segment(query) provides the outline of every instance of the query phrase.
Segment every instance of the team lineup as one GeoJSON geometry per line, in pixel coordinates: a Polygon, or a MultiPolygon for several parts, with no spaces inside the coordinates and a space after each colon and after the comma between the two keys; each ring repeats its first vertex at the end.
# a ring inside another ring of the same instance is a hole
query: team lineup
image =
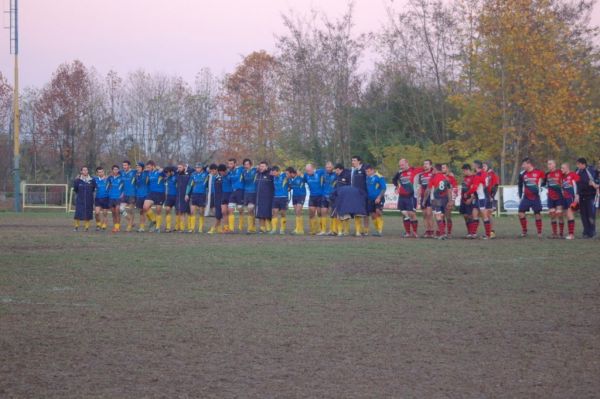
{"type": "MultiPolygon", "coordinates": [[[[351,234],[350,220],[354,220],[354,236],[382,236],[384,229],[383,209],[385,200],[386,181],[373,166],[364,164],[359,156],[353,156],[351,169],[328,161],[323,169],[309,163],[301,172],[292,167],[281,168],[264,161],[255,166],[250,159],[244,159],[240,166],[233,157],[224,164],[195,164],[193,168],[184,163],[160,168],[152,161],[136,163],[135,170],[129,161],[123,161],[121,166],[113,165],[108,175],[102,167],[97,167],[92,177],[87,167],[82,167],[73,184],[76,200],[74,229],[88,231],[94,218],[96,231],[107,230],[109,210],[112,216],[112,233],[120,232],[123,217],[127,232],[158,232],[276,234],[305,235],[304,205],[308,195],[308,234],[319,236],[347,236],[351,234]],[[288,209],[291,202],[295,223],[294,231],[287,230],[288,209]],[[214,225],[207,227],[205,221],[209,215],[214,217],[214,225]]],[[[426,159],[421,167],[412,167],[406,159],[400,159],[398,171],[392,179],[398,198],[397,208],[403,215],[404,238],[450,238],[453,230],[453,215],[456,199],[460,198],[459,212],[464,220],[468,239],[495,239],[493,215],[498,205],[497,197],[500,180],[489,162],[476,161],[462,166],[462,180],[460,184],[448,164],[435,164],[426,159]],[[423,234],[419,235],[418,209],[422,211],[423,234]],[[483,234],[478,234],[483,223],[483,234]]],[[[541,187],[548,189],[548,210],[551,222],[551,238],[575,239],[575,212],[581,211],[584,238],[595,236],[595,209],[598,205],[598,174],[583,158],[577,159],[577,169],[573,172],[567,162],[559,166],[552,159],[547,162],[547,173],[537,169],[529,158],[524,158],[519,176],[519,218],[522,238],[528,235],[527,213],[533,211],[537,236],[541,238],[543,233],[541,187]]]]}

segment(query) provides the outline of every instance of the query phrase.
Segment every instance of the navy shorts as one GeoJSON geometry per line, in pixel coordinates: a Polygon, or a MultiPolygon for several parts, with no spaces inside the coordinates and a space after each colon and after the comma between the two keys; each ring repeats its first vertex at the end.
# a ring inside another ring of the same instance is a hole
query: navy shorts
{"type": "Polygon", "coordinates": [[[406,211],[413,212],[416,210],[416,198],[413,196],[409,197],[399,197],[397,206],[398,210],[402,211],[406,211]]]}
{"type": "Polygon", "coordinates": [[[244,205],[244,191],[243,189],[240,189],[233,191],[229,197],[228,202],[230,204],[234,204],[240,206],[244,205]]]}
{"type": "Polygon", "coordinates": [[[548,209],[555,209],[558,207],[563,207],[564,205],[564,200],[563,198],[554,200],[555,199],[548,198],[547,201],[547,205],[548,209]]]}
{"type": "Polygon", "coordinates": [[[563,198],[563,203],[562,205],[564,209],[566,209],[570,208],[574,201],[574,198],[570,197],[572,198],[563,198]]]}
{"type": "Polygon", "coordinates": [[[288,206],[288,202],[289,202],[287,197],[274,197],[273,202],[272,209],[283,210],[287,210],[288,206]]]}
{"type": "Polygon", "coordinates": [[[541,212],[542,210],[542,206],[540,198],[537,198],[533,200],[527,198],[523,198],[520,203],[519,205],[519,209],[518,211],[522,213],[527,212],[531,209],[536,214],[541,212]]]}
{"type": "Polygon", "coordinates": [[[109,209],[109,201],[108,197],[104,198],[95,198],[95,205],[96,207],[100,207],[102,209],[109,209]]]}
{"type": "Polygon", "coordinates": [[[421,205],[422,209],[423,209],[427,208],[432,207],[431,200],[431,199],[428,195],[428,197],[422,200],[421,205]]]}
{"type": "Polygon", "coordinates": [[[143,208],[144,201],[146,200],[146,197],[136,197],[136,201],[135,204],[136,208],[141,209],[143,208]]]}
{"type": "Polygon", "coordinates": [[[463,215],[467,215],[471,216],[473,211],[473,204],[467,204],[463,202],[461,202],[459,209],[459,213],[463,215]]]}
{"type": "Polygon", "coordinates": [[[231,192],[224,192],[222,193],[222,197],[221,204],[223,205],[227,205],[229,204],[229,200],[232,194],[231,192]]]}
{"type": "Polygon", "coordinates": [[[488,208],[488,204],[489,202],[487,198],[482,198],[484,199],[475,199],[472,203],[474,208],[480,209],[491,209],[491,204],[489,204],[490,206],[490,208],[488,208]]]}
{"type": "Polygon", "coordinates": [[[198,194],[192,194],[190,200],[192,206],[201,207],[205,207],[206,205],[206,194],[200,193],[196,193],[198,194]]]}
{"type": "Polygon", "coordinates": [[[295,205],[303,205],[305,202],[306,197],[304,196],[293,196],[292,199],[292,204],[295,205]]]}
{"type": "Polygon", "coordinates": [[[250,204],[255,205],[256,203],[256,192],[244,192],[243,204],[244,206],[248,206],[250,204]]]}
{"type": "Polygon", "coordinates": [[[189,202],[184,200],[184,198],[180,198],[176,201],[175,208],[175,209],[177,213],[189,214],[190,212],[190,206],[189,202]]]}
{"type": "Polygon", "coordinates": [[[376,204],[374,198],[373,200],[369,199],[367,201],[367,212],[368,214],[375,213],[377,209],[378,210],[382,210],[384,206],[384,199],[382,198],[381,202],[378,204],[376,204]]]}
{"type": "Polygon", "coordinates": [[[332,201],[331,201],[329,196],[324,196],[322,202],[321,207],[324,208],[328,208],[332,207],[332,201]]]}
{"type": "Polygon", "coordinates": [[[146,199],[152,201],[154,205],[161,206],[162,206],[165,200],[165,194],[163,193],[155,192],[151,192],[146,199]]]}
{"type": "Polygon", "coordinates": [[[109,204],[108,202],[109,208],[120,207],[122,200],[118,198],[116,199],[109,199],[109,204]]]}
{"type": "Polygon", "coordinates": [[[177,197],[176,195],[167,195],[165,202],[164,201],[164,206],[167,207],[171,208],[175,206],[176,201],[177,197]]]}
{"type": "Polygon", "coordinates": [[[136,197],[134,196],[124,196],[123,200],[120,202],[130,205],[136,204],[136,197]]]}
{"type": "Polygon", "coordinates": [[[445,198],[437,198],[430,201],[433,212],[437,214],[444,214],[446,210],[448,202],[449,201],[447,197],[445,198]]]}
{"type": "Polygon", "coordinates": [[[323,201],[324,197],[322,196],[315,196],[311,195],[309,198],[309,207],[314,207],[321,208],[322,206],[323,201]]]}
{"type": "Polygon", "coordinates": [[[214,193],[211,198],[211,208],[214,208],[214,213],[215,217],[217,220],[221,220],[223,217],[222,210],[220,205],[216,206],[215,205],[215,198],[214,193]]]}

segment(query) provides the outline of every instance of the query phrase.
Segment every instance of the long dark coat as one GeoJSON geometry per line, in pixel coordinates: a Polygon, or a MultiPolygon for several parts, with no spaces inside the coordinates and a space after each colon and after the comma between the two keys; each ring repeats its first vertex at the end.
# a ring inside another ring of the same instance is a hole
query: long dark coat
{"type": "Polygon", "coordinates": [[[273,177],[270,173],[270,169],[261,173],[257,172],[255,181],[256,181],[256,198],[255,217],[261,219],[272,219],[272,207],[274,192],[274,186],[273,177]]]}
{"type": "Polygon", "coordinates": [[[76,195],[75,215],[73,219],[80,220],[90,220],[93,218],[94,206],[94,192],[96,189],[96,183],[94,179],[85,180],[78,178],[73,182],[73,188],[76,195]]]}

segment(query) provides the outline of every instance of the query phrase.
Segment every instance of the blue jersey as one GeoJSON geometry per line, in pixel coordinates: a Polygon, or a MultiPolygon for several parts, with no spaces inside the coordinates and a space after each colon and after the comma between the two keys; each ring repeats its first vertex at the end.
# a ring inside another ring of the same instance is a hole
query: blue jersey
{"type": "Polygon", "coordinates": [[[229,171],[223,176],[222,177],[222,189],[223,193],[230,193],[234,190],[233,189],[231,178],[231,174],[229,171]]]}
{"type": "Polygon", "coordinates": [[[153,193],[159,193],[164,194],[166,189],[165,184],[165,174],[157,170],[153,170],[148,172],[148,179],[149,191],[153,193]]]}
{"type": "Polygon", "coordinates": [[[232,187],[233,191],[239,190],[243,190],[244,188],[244,177],[243,179],[244,168],[243,166],[239,166],[229,171],[229,176],[228,174],[232,187]]]}
{"type": "Polygon", "coordinates": [[[323,195],[328,196],[332,194],[335,189],[335,187],[337,179],[337,174],[334,172],[328,173],[325,171],[323,175],[323,195]]]}
{"type": "Polygon", "coordinates": [[[206,194],[209,177],[209,173],[205,170],[204,170],[199,173],[195,171],[191,176],[188,185],[188,187],[186,191],[187,195],[194,194],[206,194]]]}
{"type": "Polygon", "coordinates": [[[380,194],[382,199],[385,195],[386,187],[386,183],[384,177],[376,173],[371,176],[367,176],[366,182],[367,184],[367,191],[368,199],[375,200],[380,194]]]}
{"type": "Polygon", "coordinates": [[[177,194],[177,176],[175,175],[171,175],[166,178],[167,191],[167,195],[172,196],[178,195],[177,194]]]}
{"type": "Polygon", "coordinates": [[[124,190],[124,180],[120,174],[116,176],[112,175],[107,178],[107,185],[108,195],[110,199],[118,199],[122,198],[124,190]]]}
{"type": "Polygon", "coordinates": [[[135,174],[134,179],[135,190],[137,198],[145,198],[148,194],[148,172],[144,170],[143,172],[135,174]]]}
{"type": "Polygon", "coordinates": [[[323,170],[318,168],[312,175],[304,174],[303,178],[305,183],[307,184],[310,191],[311,196],[323,196],[323,170]]]}
{"type": "Polygon", "coordinates": [[[108,198],[107,177],[101,178],[97,176],[94,176],[94,180],[96,184],[96,198],[108,198]]]}
{"type": "Polygon", "coordinates": [[[292,192],[292,196],[297,197],[307,196],[306,195],[306,190],[304,180],[302,176],[296,176],[288,180],[289,187],[292,192]]]}
{"type": "Polygon", "coordinates": [[[130,197],[134,197],[136,196],[136,192],[135,179],[136,171],[131,169],[127,172],[126,172],[122,170],[120,173],[123,179],[124,185],[124,195],[130,197]]]}
{"type": "Polygon", "coordinates": [[[279,198],[287,198],[288,196],[289,186],[287,177],[285,173],[281,173],[277,176],[273,176],[274,188],[274,197],[279,198]]]}
{"type": "Polygon", "coordinates": [[[249,170],[244,170],[242,176],[243,181],[244,185],[244,191],[247,193],[255,193],[256,191],[256,176],[257,170],[256,168],[252,168],[249,170]]]}

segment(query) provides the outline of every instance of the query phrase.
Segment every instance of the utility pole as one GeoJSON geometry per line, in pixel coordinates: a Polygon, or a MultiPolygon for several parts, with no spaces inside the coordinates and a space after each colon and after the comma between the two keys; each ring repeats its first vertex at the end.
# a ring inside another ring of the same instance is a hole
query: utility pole
{"type": "Polygon", "coordinates": [[[13,96],[13,171],[14,197],[14,209],[17,213],[21,211],[20,175],[20,143],[19,139],[20,127],[19,92],[19,80],[18,57],[19,50],[18,41],[18,0],[10,0],[10,52],[14,57],[14,83],[13,87],[14,91],[13,96]]]}

